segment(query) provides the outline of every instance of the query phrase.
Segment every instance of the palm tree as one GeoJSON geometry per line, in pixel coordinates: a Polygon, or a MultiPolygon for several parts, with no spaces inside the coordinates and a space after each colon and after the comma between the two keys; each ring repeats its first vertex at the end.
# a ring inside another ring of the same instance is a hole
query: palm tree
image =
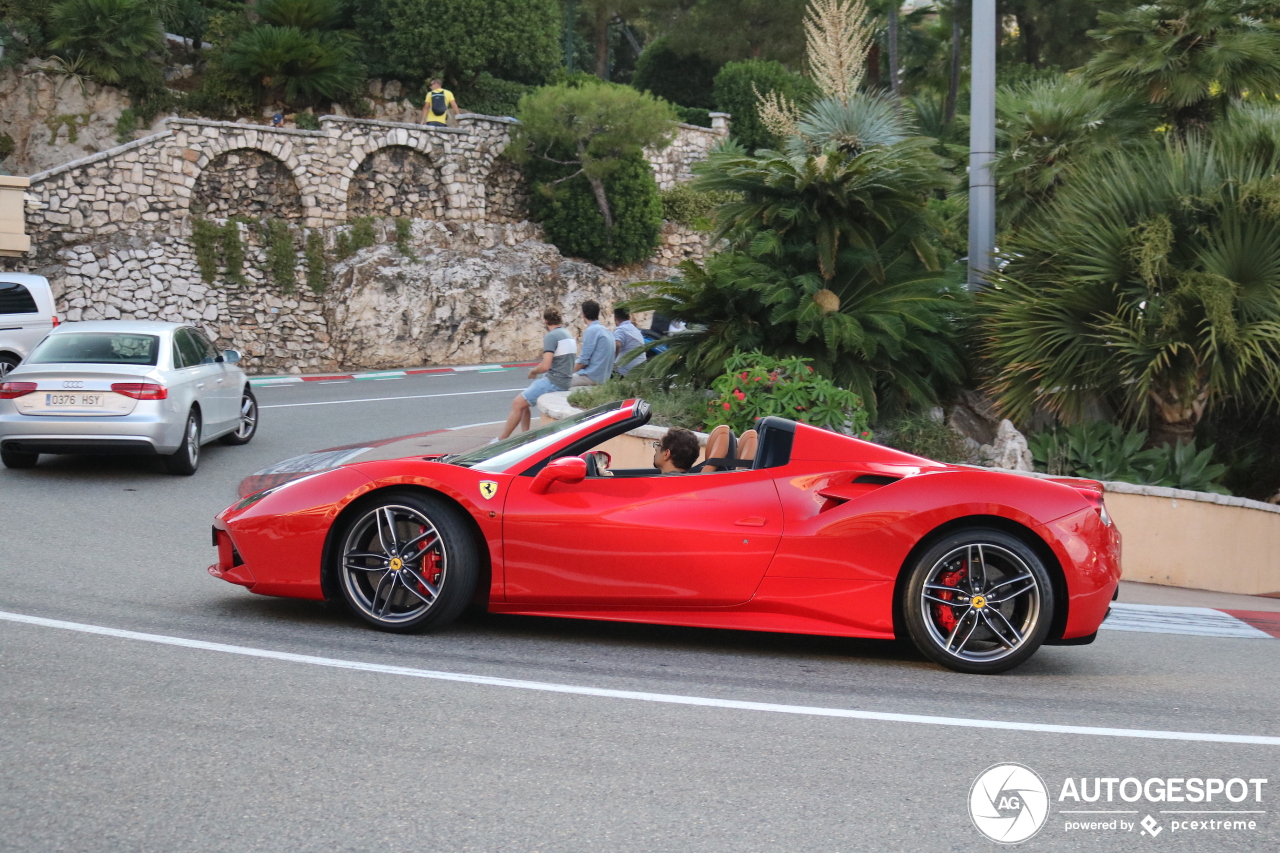
{"type": "Polygon", "coordinates": [[[1204,125],[1223,112],[1226,104],[1245,95],[1268,96],[1280,92],[1280,33],[1264,21],[1271,17],[1271,5],[1250,0],[1162,0],[1152,3],[1133,5],[1120,12],[1099,13],[1100,29],[1090,32],[1100,43],[1100,49],[1086,67],[1086,74],[1096,82],[1123,92],[1138,91],[1151,103],[1159,105],[1180,133],[1204,125]]]}
{"type": "Polygon", "coordinates": [[[305,105],[321,99],[338,99],[353,92],[362,82],[363,69],[355,57],[352,44],[339,33],[306,31],[293,26],[259,25],[241,35],[230,47],[225,58],[227,69],[259,85],[270,97],[281,98],[292,104],[305,105]]]}
{"type": "Polygon", "coordinates": [[[1002,229],[1017,227],[1025,218],[1049,202],[1058,188],[1085,165],[1092,154],[1119,146],[1153,145],[1152,131],[1159,120],[1156,110],[1136,99],[1091,86],[1079,76],[1062,76],[999,88],[997,92],[997,133],[1000,144],[993,166],[997,189],[997,208],[1002,229]]]}
{"type": "Polygon", "coordinates": [[[159,19],[146,0],[64,0],[54,7],[51,14],[52,48],[63,60],[76,63],[85,75],[101,83],[133,89],[160,87],[162,80],[158,56],[165,45],[159,19]]]}
{"type": "Polygon", "coordinates": [[[1041,405],[1067,421],[1080,421],[1098,401],[1114,407],[1132,424],[1150,423],[1152,441],[1187,442],[1207,410],[1227,400],[1275,412],[1280,384],[1280,186],[1274,176],[1280,168],[1276,138],[1280,116],[1272,107],[1234,113],[1210,140],[1195,134],[1148,150],[1113,150],[1062,187],[1054,201],[1005,247],[1005,265],[979,300],[984,356],[990,369],[989,388],[1007,415],[1025,423],[1041,405]]]}

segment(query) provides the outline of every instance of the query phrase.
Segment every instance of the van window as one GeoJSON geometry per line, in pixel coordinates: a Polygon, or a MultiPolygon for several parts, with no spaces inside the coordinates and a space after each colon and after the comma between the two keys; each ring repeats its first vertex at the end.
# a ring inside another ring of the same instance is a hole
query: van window
{"type": "Polygon", "coordinates": [[[35,300],[27,288],[20,284],[13,282],[0,282],[0,314],[12,314],[37,313],[38,309],[35,300]]]}

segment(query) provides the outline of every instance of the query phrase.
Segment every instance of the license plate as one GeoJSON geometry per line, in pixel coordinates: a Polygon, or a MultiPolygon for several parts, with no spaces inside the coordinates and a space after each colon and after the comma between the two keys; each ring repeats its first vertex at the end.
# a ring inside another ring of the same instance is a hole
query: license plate
{"type": "Polygon", "coordinates": [[[89,407],[101,407],[105,405],[104,394],[77,394],[47,393],[45,404],[50,407],[74,407],[78,408],[89,407]]]}

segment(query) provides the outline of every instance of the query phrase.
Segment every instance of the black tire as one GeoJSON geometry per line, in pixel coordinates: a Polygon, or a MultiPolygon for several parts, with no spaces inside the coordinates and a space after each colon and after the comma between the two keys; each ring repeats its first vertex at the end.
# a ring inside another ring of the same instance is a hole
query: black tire
{"type": "Polygon", "coordinates": [[[374,494],[349,514],[338,532],[330,570],[350,611],[376,629],[397,633],[412,633],[440,628],[454,621],[471,601],[479,576],[480,548],[460,509],[442,498],[414,491],[390,490],[374,494]]]}
{"type": "Polygon", "coordinates": [[[0,460],[6,468],[15,469],[27,469],[33,467],[38,463],[39,453],[23,451],[7,446],[0,446],[0,460]]]}
{"type": "Polygon", "coordinates": [[[194,474],[198,468],[200,457],[201,420],[198,412],[194,408],[189,414],[184,430],[182,445],[173,453],[161,458],[166,471],[171,474],[183,476],[189,476],[194,474]]]}
{"type": "Polygon", "coordinates": [[[221,437],[220,441],[225,445],[244,445],[249,443],[256,433],[259,417],[259,410],[256,398],[249,387],[245,387],[240,404],[240,417],[235,431],[221,437]]]}
{"type": "Polygon", "coordinates": [[[0,353],[0,380],[7,376],[10,371],[19,365],[20,359],[13,355],[8,353],[0,353]]]}
{"type": "Polygon", "coordinates": [[[1023,664],[1045,641],[1053,621],[1055,604],[1052,583],[1042,560],[1022,540],[993,528],[975,527],[957,531],[938,541],[906,569],[910,572],[904,595],[903,612],[910,638],[923,654],[940,665],[959,672],[992,675],[1023,664]]]}

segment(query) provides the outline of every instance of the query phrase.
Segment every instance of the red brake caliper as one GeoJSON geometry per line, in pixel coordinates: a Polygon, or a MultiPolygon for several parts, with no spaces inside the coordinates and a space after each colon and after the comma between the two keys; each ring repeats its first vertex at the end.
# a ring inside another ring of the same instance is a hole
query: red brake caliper
{"type": "MultiPolygon", "coordinates": [[[[421,576],[434,585],[438,586],[440,574],[440,555],[438,550],[432,550],[423,556],[420,568],[421,576]]],[[[419,535],[426,533],[426,527],[422,526],[419,530],[419,535]]],[[[429,591],[419,585],[421,591],[429,594],[429,591]]]]}
{"type": "MultiPolygon", "coordinates": [[[[941,628],[949,633],[955,628],[957,621],[953,606],[934,604],[935,615],[941,628]]],[[[938,582],[949,587],[957,587],[961,579],[965,577],[968,567],[962,562],[960,567],[954,571],[945,573],[938,576],[938,582]]],[[[954,593],[944,592],[937,595],[949,601],[954,599],[954,593]]]]}

